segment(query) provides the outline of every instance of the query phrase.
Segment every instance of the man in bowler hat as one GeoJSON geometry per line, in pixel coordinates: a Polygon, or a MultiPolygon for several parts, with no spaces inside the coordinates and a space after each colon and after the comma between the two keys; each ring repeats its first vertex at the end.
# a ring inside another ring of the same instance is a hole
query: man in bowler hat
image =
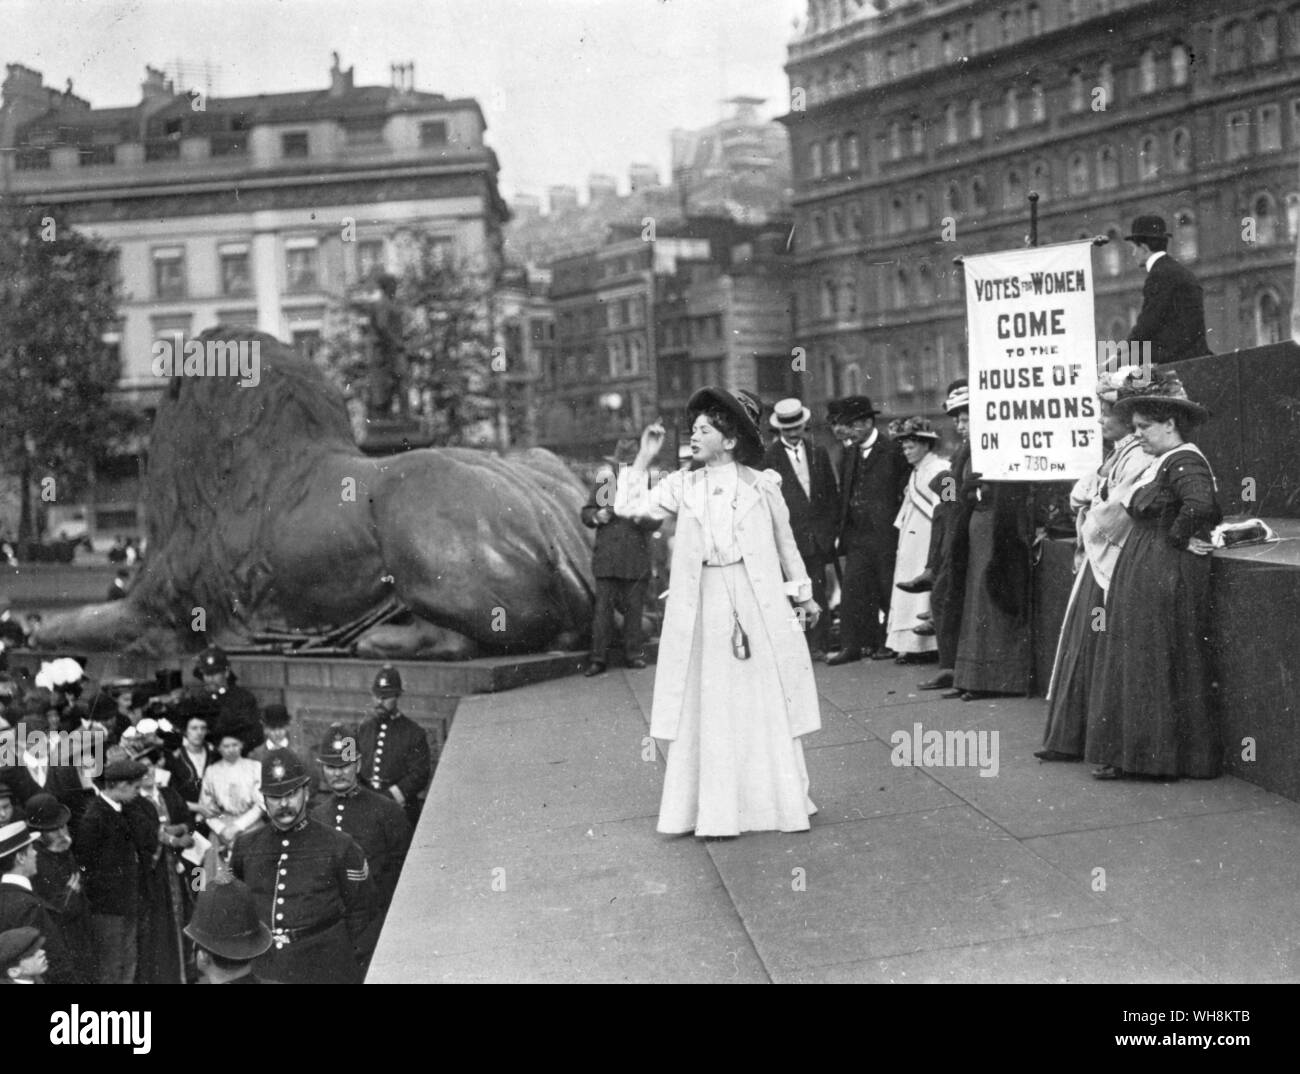
{"type": "Polygon", "coordinates": [[[841,649],[827,656],[827,665],[843,664],[863,658],[886,659],[896,655],[885,646],[884,618],[888,612],[893,583],[898,534],[894,524],[911,470],[898,446],[876,427],[876,413],[869,397],[855,396],[839,400],[832,417],[835,435],[847,444],[840,464],[839,552],[845,557],[841,603],[841,649]]]}
{"type": "Polygon", "coordinates": [[[1143,288],[1143,304],[1128,340],[1130,347],[1129,364],[1135,364],[1133,347],[1150,342],[1150,364],[1160,365],[1211,353],[1206,337],[1202,288],[1191,271],[1167,253],[1170,234],[1162,217],[1154,215],[1139,215],[1133,222],[1131,233],[1125,237],[1132,245],[1134,259],[1144,264],[1148,275],[1143,288]]]}
{"type": "Polygon", "coordinates": [[[221,870],[198,896],[192,918],[183,932],[196,946],[196,965],[203,982],[210,984],[259,984],[264,982],[253,972],[253,962],[267,952],[273,943],[272,932],[259,918],[254,897],[248,887],[225,870],[221,870]]]}
{"type": "MultiPolygon", "coordinates": [[[[789,512],[791,529],[812,584],[812,597],[819,607],[827,608],[826,569],[834,558],[839,499],[834,469],[826,449],[812,442],[806,433],[812,413],[798,398],[787,398],[776,402],[768,423],[779,435],[766,450],[764,465],[781,475],[781,490],[789,512]]],[[[806,635],[813,660],[825,660],[830,617],[821,617],[806,635]]]]}
{"type": "Polygon", "coordinates": [[[614,612],[617,607],[623,614],[623,645],[626,664],[632,668],[644,668],[642,617],[651,564],[649,534],[661,525],[657,520],[635,520],[616,516],[613,511],[617,482],[636,458],[639,443],[631,439],[619,441],[614,455],[605,459],[611,468],[603,470],[581,512],[582,524],[596,530],[592,564],[596,585],[596,599],[592,630],[592,648],[585,674],[590,677],[605,671],[613,627],[614,612]]]}

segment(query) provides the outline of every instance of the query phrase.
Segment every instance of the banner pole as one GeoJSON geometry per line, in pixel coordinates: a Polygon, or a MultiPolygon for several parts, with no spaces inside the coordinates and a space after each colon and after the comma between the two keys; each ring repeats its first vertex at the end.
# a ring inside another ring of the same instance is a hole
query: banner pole
{"type": "MultiPolygon", "coordinates": [[[[1036,520],[1037,482],[1029,484],[1028,495],[1028,529],[1030,537],[1028,544],[1028,639],[1029,673],[1028,678],[1029,696],[1034,696],[1037,686],[1036,622],[1038,611],[1038,580],[1036,574],[1035,554],[1037,550],[1035,543],[1037,532],[1036,520]]],[[[1035,189],[1028,193],[1030,216],[1029,245],[1033,249],[1038,247],[1038,204],[1040,195],[1035,189]]]]}

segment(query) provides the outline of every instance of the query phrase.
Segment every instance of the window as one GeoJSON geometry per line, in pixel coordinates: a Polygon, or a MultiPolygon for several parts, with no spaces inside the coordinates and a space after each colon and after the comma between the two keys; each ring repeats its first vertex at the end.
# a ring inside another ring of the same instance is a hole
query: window
{"type": "Polygon", "coordinates": [[[1020,121],[1018,96],[1017,91],[1013,86],[1005,92],[1005,127],[1009,130],[1017,129],[1020,121]]]}
{"type": "Polygon", "coordinates": [[[606,343],[606,360],[609,377],[617,377],[623,373],[623,349],[622,340],[612,339],[606,343]]]}
{"type": "Polygon", "coordinates": [[[183,247],[154,249],[153,254],[155,296],[160,299],[172,299],[184,297],[186,293],[186,279],[183,247]]]}
{"type": "Polygon", "coordinates": [[[920,117],[913,115],[911,122],[911,151],[913,155],[920,156],[924,154],[925,150],[925,137],[924,124],[920,117]]]}
{"type": "Polygon", "coordinates": [[[841,307],[847,317],[851,318],[856,316],[858,310],[857,295],[852,280],[844,280],[841,285],[841,307]]]}
{"type": "Polygon", "coordinates": [[[969,118],[970,126],[970,135],[971,139],[978,139],[982,137],[982,106],[979,99],[972,99],[970,106],[970,114],[969,118]]]}
{"type": "Polygon", "coordinates": [[[359,280],[368,280],[376,278],[385,269],[384,243],[383,239],[368,239],[360,241],[357,245],[357,275],[359,280]]]}
{"type": "Polygon", "coordinates": [[[1098,73],[1098,85],[1103,91],[1103,100],[1106,108],[1110,108],[1115,100],[1115,92],[1113,66],[1110,62],[1105,62],[1100,65],[1098,73]]]}
{"type": "Polygon", "coordinates": [[[934,289],[932,272],[928,264],[922,263],[918,268],[916,289],[917,293],[916,297],[919,304],[926,305],[931,304],[934,300],[934,289]]]}
{"type": "Polygon", "coordinates": [[[1266,192],[1257,196],[1252,205],[1252,214],[1255,224],[1255,240],[1257,245],[1268,246],[1275,244],[1278,240],[1276,210],[1274,200],[1270,194],[1266,192]]]}
{"type": "Polygon", "coordinates": [[[312,290],[318,288],[318,247],[315,239],[295,240],[286,240],[286,288],[290,291],[312,290]]]}
{"type": "Polygon", "coordinates": [[[1113,225],[1107,229],[1106,234],[1109,240],[1107,244],[1102,247],[1102,267],[1106,275],[1114,277],[1121,274],[1125,242],[1122,236],[1123,234],[1118,227],[1113,225]]]}
{"type": "Polygon", "coordinates": [[[834,281],[828,279],[822,281],[821,294],[821,312],[823,318],[833,318],[836,314],[837,290],[834,281]]]}
{"type": "Polygon", "coordinates": [[[1287,234],[1289,239],[1296,240],[1300,232],[1300,193],[1293,192],[1286,195],[1287,234]]]}
{"type": "Polygon", "coordinates": [[[860,238],[864,237],[865,233],[862,208],[854,204],[850,211],[850,230],[853,237],[860,238]]]}
{"type": "Polygon", "coordinates": [[[1294,4],[1287,10],[1287,52],[1292,55],[1300,54],[1300,4],[1294,4]]]}
{"type": "Polygon", "coordinates": [[[928,199],[923,191],[917,191],[913,196],[912,202],[911,221],[912,228],[919,229],[929,226],[929,212],[928,199]]]}
{"type": "Polygon", "coordinates": [[[908,68],[909,72],[914,72],[920,69],[919,49],[916,42],[910,42],[908,48],[908,68]]]}
{"type": "Polygon", "coordinates": [[[1113,148],[1109,146],[1103,146],[1098,153],[1098,164],[1097,185],[1099,190],[1115,189],[1119,184],[1119,173],[1118,160],[1113,148]]]}
{"type": "Polygon", "coordinates": [[[885,59],[885,78],[891,80],[897,77],[898,72],[897,57],[895,50],[891,48],[886,52],[885,59]]]}
{"type": "Polygon", "coordinates": [[[1065,0],[1065,21],[1067,25],[1071,25],[1079,21],[1080,12],[1079,9],[1080,5],[1078,0],[1065,0]]]}
{"type": "Polygon", "coordinates": [[[810,148],[810,154],[811,174],[814,179],[818,179],[822,177],[823,173],[823,164],[822,147],[819,142],[814,142],[810,148]]]}
{"type": "Polygon", "coordinates": [[[219,247],[219,256],[222,294],[226,296],[243,296],[251,293],[251,283],[249,267],[249,253],[247,244],[230,244],[219,247]]]}
{"type": "Polygon", "coordinates": [[[1031,122],[1036,123],[1044,122],[1047,117],[1045,91],[1041,83],[1035,83],[1031,90],[1031,122]]]}
{"type": "Polygon", "coordinates": [[[1176,257],[1184,261],[1195,261],[1198,256],[1198,235],[1196,222],[1194,214],[1189,210],[1180,210],[1175,215],[1172,245],[1176,257]]]}
{"type": "Polygon", "coordinates": [[[1041,11],[1037,3],[1030,3],[1027,8],[1028,18],[1028,30],[1029,34],[1035,36],[1041,34],[1043,27],[1041,11]]]}
{"type": "Polygon", "coordinates": [[[627,371],[632,374],[640,373],[644,369],[645,341],[640,335],[630,337],[628,341],[627,371]]]}
{"type": "Polygon", "coordinates": [[[1259,149],[1261,153],[1281,150],[1282,146],[1280,107],[1276,104],[1269,104],[1260,107],[1258,112],[1259,132],[1259,149]]]}
{"type": "Polygon", "coordinates": [[[1010,11],[1004,10],[1000,15],[999,19],[1000,27],[1000,40],[1003,45],[1013,43],[1014,37],[1014,28],[1010,11]]]}
{"type": "Polygon", "coordinates": [[[1145,182],[1153,181],[1158,178],[1159,170],[1159,162],[1158,141],[1154,135],[1146,135],[1139,140],[1138,165],[1139,180],[1145,182]]]}
{"type": "Polygon", "coordinates": [[[901,125],[897,120],[890,124],[888,132],[889,154],[891,160],[900,160],[902,157],[902,136],[901,125]]]}
{"type": "Polygon", "coordinates": [[[1265,12],[1258,17],[1255,24],[1255,38],[1253,51],[1257,62],[1262,63],[1272,62],[1278,58],[1278,23],[1277,16],[1271,12],[1265,12]]]}
{"type": "Polygon", "coordinates": [[[420,123],[420,143],[422,148],[431,148],[445,146],[448,141],[448,129],[446,120],[438,120],[434,121],[425,121],[420,123]]]}
{"type": "Polygon", "coordinates": [[[382,146],[384,142],[384,133],[385,121],[383,117],[358,120],[353,120],[346,123],[344,128],[346,145],[353,147],[369,147],[382,146]]]}
{"type": "Polygon", "coordinates": [[[1182,86],[1187,84],[1189,76],[1189,54],[1187,48],[1181,43],[1175,43],[1171,48],[1170,64],[1171,82],[1173,86],[1182,86]]]}
{"type": "Polygon", "coordinates": [[[1282,304],[1276,292],[1270,288],[1261,293],[1256,304],[1256,346],[1278,343],[1287,338],[1284,321],[1282,304]]]}
{"type": "Polygon", "coordinates": [[[959,141],[958,120],[958,109],[956,103],[950,102],[945,106],[945,121],[944,125],[945,137],[945,143],[949,145],[955,144],[959,141]]]}
{"type": "Polygon", "coordinates": [[[894,307],[900,309],[905,309],[909,304],[910,278],[905,268],[901,268],[896,271],[894,282],[894,307]]]}
{"type": "Polygon", "coordinates": [[[300,158],[309,156],[308,131],[295,131],[281,134],[281,144],[282,156],[286,158],[300,158]]]}
{"type": "Polygon", "coordinates": [[[827,238],[825,220],[822,214],[818,213],[813,215],[813,223],[814,241],[816,245],[821,245],[825,244],[827,238]]]}
{"type": "Polygon", "coordinates": [[[972,21],[965,24],[965,53],[968,57],[977,54],[979,47],[979,42],[978,31],[976,23],[972,21]]]}
{"type": "Polygon", "coordinates": [[[1050,165],[1044,160],[1039,160],[1034,163],[1031,170],[1031,188],[1038,193],[1041,201],[1045,202],[1049,199],[1051,192],[1051,174],[1050,165]]]}
{"type": "Polygon", "coordinates": [[[859,138],[856,133],[851,133],[845,136],[845,145],[846,167],[849,172],[857,172],[860,167],[860,153],[859,138]]]}
{"type": "Polygon", "coordinates": [[[1290,100],[1290,134],[1292,146],[1300,144],[1300,98],[1290,100]]]}
{"type": "Polygon", "coordinates": [[[842,239],[843,235],[842,218],[839,208],[832,208],[829,214],[829,237],[831,242],[836,242],[842,239]]]}
{"type": "Polygon", "coordinates": [[[1142,52],[1139,62],[1139,92],[1146,94],[1154,93],[1157,88],[1157,65],[1155,53],[1152,48],[1147,48],[1142,52]]]}
{"type": "Polygon", "coordinates": [[[1190,151],[1191,146],[1189,131],[1185,128],[1178,128],[1172,133],[1170,141],[1171,165],[1173,171],[1177,173],[1185,173],[1189,171],[1191,166],[1190,151]]]}
{"type": "Polygon", "coordinates": [[[1227,119],[1227,140],[1226,155],[1228,160],[1234,160],[1246,156],[1249,152],[1249,117],[1246,111],[1238,111],[1228,114],[1227,119]]]}
{"type": "Polygon", "coordinates": [[[1069,77],[1069,110],[1073,113],[1083,112],[1086,108],[1086,89],[1082,72],[1076,68],[1071,71],[1069,77]]]}
{"type": "Polygon", "coordinates": [[[975,213],[984,213],[989,207],[987,190],[983,178],[977,175],[971,179],[971,202],[975,213]]]}
{"type": "Polygon", "coordinates": [[[1018,170],[1012,169],[1007,173],[1004,181],[1003,198],[1003,209],[1014,209],[1020,207],[1025,195],[1023,179],[1018,170]]]}
{"type": "Polygon", "coordinates": [[[844,369],[844,393],[847,395],[855,395],[859,394],[861,390],[860,369],[857,363],[850,363],[844,369]]]}
{"type": "Polygon", "coordinates": [[[827,150],[827,170],[829,175],[838,175],[841,171],[841,166],[840,143],[838,138],[834,137],[828,139],[826,144],[827,150]]]}
{"type": "Polygon", "coordinates": [[[949,31],[945,30],[941,37],[941,55],[944,63],[954,63],[957,59],[957,47],[954,35],[949,31]]]}
{"type": "Polygon", "coordinates": [[[904,200],[901,195],[895,195],[891,200],[891,210],[889,224],[889,232],[894,235],[905,231],[907,227],[907,212],[904,200]]]}
{"type": "Polygon", "coordinates": [[[963,210],[964,200],[960,183],[953,181],[946,186],[943,206],[945,215],[955,217],[959,216],[963,210]]]}
{"type": "Polygon", "coordinates": [[[1089,187],[1089,183],[1087,159],[1083,153],[1075,153],[1070,157],[1067,175],[1067,185],[1068,193],[1072,195],[1079,195],[1087,193],[1089,187]]]}
{"type": "Polygon", "coordinates": [[[1245,65],[1246,55],[1246,39],[1244,22],[1234,21],[1224,27],[1221,34],[1220,54],[1222,58],[1221,70],[1228,71],[1234,71],[1242,69],[1245,65]]]}

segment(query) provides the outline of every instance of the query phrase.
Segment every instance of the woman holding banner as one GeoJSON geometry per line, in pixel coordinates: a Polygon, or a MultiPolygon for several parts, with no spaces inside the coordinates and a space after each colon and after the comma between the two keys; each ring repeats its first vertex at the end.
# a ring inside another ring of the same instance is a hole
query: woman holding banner
{"type": "Polygon", "coordinates": [[[1209,636],[1210,529],[1221,520],[1214,477],[1208,461],[1188,437],[1209,413],[1189,399],[1176,373],[1159,374],[1143,394],[1119,399],[1115,409],[1121,418],[1131,417],[1136,440],[1153,460],[1150,470],[1129,489],[1124,504],[1135,525],[1117,560],[1105,608],[1105,621],[1093,675],[1085,749],[1086,760],[1099,766],[1092,774],[1101,780],[1135,776],[1212,778],[1220,774],[1221,748],[1215,716],[1209,636]]]}
{"type": "Polygon", "coordinates": [[[910,593],[899,588],[899,582],[918,576],[925,569],[929,555],[932,521],[940,495],[931,488],[933,479],[948,469],[948,461],[933,454],[940,437],[924,417],[912,417],[891,424],[889,431],[912,469],[894,525],[899,534],[887,628],[886,646],[898,653],[897,663],[919,663],[938,649],[934,635],[919,635],[913,630],[931,610],[930,592],[910,593]]]}
{"type": "Polygon", "coordinates": [[[1133,387],[1134,367],[1125,367],[1115,372],[1099,374],[1100,423],[1103,440],[1111,447],[1097,473],[1081,478],[1071,495],[1071,505],[1078,508],[1077,529],[1076,576],[1059,639],[1047,698],[1049,705],[1043,748],[1034,755],[1045,761],[1080,761],[1084,754],[1090,684],[1102,628],[1107,590],[1118,558],[1134,524],[1123,504],[1127,495],[1154,463],[1128,425],[1116,415],[1115,404],[1121,396],[1139,394],[1146,389],[1133,387]]]}

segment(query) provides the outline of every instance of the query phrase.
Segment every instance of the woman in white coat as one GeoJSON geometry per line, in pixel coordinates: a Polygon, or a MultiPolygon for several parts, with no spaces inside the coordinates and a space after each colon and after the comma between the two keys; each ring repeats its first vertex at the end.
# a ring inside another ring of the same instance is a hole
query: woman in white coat
{"type": "Polygon", "coordinates": [[[762,404],[750,394],[705,387],[690,399],[692,457],[701,468],[667,474],[650,490],[643,478],[663,443],[664,429],[658,422],[645,430],[630,480],[618,482],[615,513],[632,518],[677,518],[670,586],[660,645],[651,715],[651,736],[670,743],[658,824],[658,831],[723,837],[756,830],[802,831],[814,811],[800,737],[821,728],[817,691],[803,629],[821,614],[792,534],[777,474],[754,470],[764,455],[758,421],[762,404]]]}
{"type": "Polygon", "coordinates": [[[935,635],[919,635],[913,629],[924,619],[930,618],[930,592],[910,593],[899,588],[899,583],[918,576],[924,571],[928,560],[933,513],[940,497],[930,487],[934,478],[949,468],[948,461],[933,453],[940,437],[924,417],[913,417],[899,422],[890,431],[912,468],[902,504],[894,523],[899,532],[893,588],[887,625],[887,647],[898,653],[897,663],[918,663],[924,660],[923,654],[938,653],[935,635]]]}

